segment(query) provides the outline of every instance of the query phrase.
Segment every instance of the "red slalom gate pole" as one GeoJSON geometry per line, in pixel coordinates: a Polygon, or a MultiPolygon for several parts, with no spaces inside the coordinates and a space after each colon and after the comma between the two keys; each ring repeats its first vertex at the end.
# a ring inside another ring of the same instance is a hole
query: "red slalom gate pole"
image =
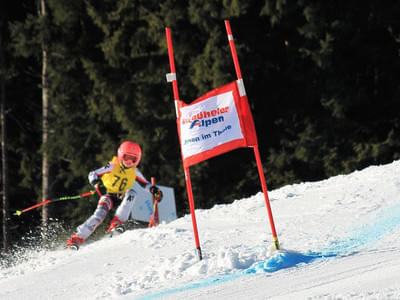
{"type": "MultiPolygon", "coordinates": [[[[280,247],[272,214],[272,210],[270,205],[270,201],[268,196],[268,192],[266,183],[259,152],[258,148],[258,144],[251,147],[253,148],[256,161],[262,189],[264,196],[268,214],[273,240],[274,248],[279,251],[280,247]]],[[[241,97],[247,97],[245,90],[242,76],[238,59],[233,37],[231,29],[229,20],[224,20],[227,33],[229,43],[235,68],[238,80],[238,84],[241,97]]]]}
{"type": "MultiPolygon", "coordinates": [[[[150,227],[159,225],[159,219],[158,206],[158,202],[160,197],[156,197],[158,198],[153,198],[153,212],[150,218],[148,226],[150,229],[150,227]]],[[[154,177],[151,177],[151,183],[154,187],[156,184],[156,182],[154,177]]]]}
{"type": "MultiPolygon", "coordinates": [[[[166,36],[168,51],[169,58],[170,68],[171,73],[167,74],[167,81],[172,83],[175,106],[177,119],[178,120],[180,116],[180,109],[178,87],[176,78],[176,74],[174,58],[172,41],[170,28],[166,28],[166,36]]],[[[194,235],[196,246],[197,255],[199,260],[202,260],[202,256],[199,239],[196,220],[194,203],[190,175],[189,168],[184,166],[185,179],[190,209],[192,220],[194,235]]]]}
{"type": "Polygon", "coordinates": [[[240,68],[236,50],[234,42],[233,35],[231,29],[229,20],[224,20],[227,33],[229,43],[231,51],[235,69],[237,76],[238,80],[242,79],[242,76],[240,68]]]}
{"type": "Polygon", "coordinates": [[[170,28],[166,28],[166,35],[167,43],[170,68],[171,73],[167,74],[167,81],[172,83],[174,99],[175,103],[176,113],[177,119],[179,116],[179,108],[178,110],[179,101],[178,103],[179,98],[178,87],[177,83],[175,66],[173,48],[170,28]]]}
{"type": "Polygon", "coordinates": [[[187,187],[187,191],[189,199],[189,205],[192,219],[192,223],[193,227],[197,254],[199,260],[202,260],[202,254],[200,246],[199,238],[198,234],[196,218],[195,214],[195,210],[193,196],[191,182],[189,170],[189,168],[184,168],[186,185],[187,187]]]}
{"type": "Polygon", "coordinates": [[[269,221],[270,223],[271,231],[273,238],[273,244],[275,249],[279,251],[280,247],[277,235],[271,208],[268,193],[267,187],[263,170],[259,152],[258,147],[258,145],[257,145],[253,147],[253,148],[257,164],[257,166],[261,183],[262,189],[264,196],[268,214],[269,221]]]}

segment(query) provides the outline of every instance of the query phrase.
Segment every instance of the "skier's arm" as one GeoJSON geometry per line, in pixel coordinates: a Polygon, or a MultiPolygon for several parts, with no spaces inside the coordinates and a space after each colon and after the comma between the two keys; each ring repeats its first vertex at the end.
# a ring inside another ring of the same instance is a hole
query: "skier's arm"
{"type": "Polygon", "coordinates": [[[136,168],[136,180],[142,188],[143,188],[148,191],[152,185],[143,175],[138,168],[137,170],[136,168]]]}

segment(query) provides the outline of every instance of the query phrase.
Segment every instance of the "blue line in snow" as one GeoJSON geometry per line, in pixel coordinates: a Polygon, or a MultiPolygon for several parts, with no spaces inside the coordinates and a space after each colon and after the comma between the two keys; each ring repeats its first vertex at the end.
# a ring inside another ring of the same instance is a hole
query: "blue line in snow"
{"type": "Polygon", "coordinates": [[[141,300],[146,300],[155,299],[161,297],[166,296],[177,293],[182,292],[199,288],[207,287],[213,285],[222,283],[234,280],[235,279],[243,276],[245,274],[238,273],[236,274],[232,274],[206,279],[202,281],[194,283],[189,284],[185,286],[180,287],[171,289],[156,293],[134,298],[134,299],[141,300]]]}
{"type": "Polygon", "coordinates": [[[335,253],[338,255],[347,255],[352,252],[356,251],[360,248],[372,245],[379,240],[385,235],[390,233],[397,229],[400,224],[400,205],[396,205],[379,213],[378,213],[375,219],[370,222],[352,230],[349,237],[344,240],[335,242],[327,248],[321,251],[325,253],[335,253]]]}
{"type": "Polygon", "coordinates": [[[163,296],[167,296],[172,294],[205,287],[230,281],[250,274],[261,273],[271,273],[276,271],[309,263],[319,259],[326,259],[334,257],[350,255],[356,253],[359,248],[370,246],[382,238],[383,236],[392,232],[398,228],[400,224],[400,205],[396,205],[378,214],[376,220],[362,226],[351,231],[348,238],[334,242],[328,247],[316,252],[309,251],[305,254],[293,251],[282,250],[266,261],[256,263],[247,269],[237,273],[219,276],[183,286],[135,298],[135,299],[146,300],[155,299],[163,296]]]}

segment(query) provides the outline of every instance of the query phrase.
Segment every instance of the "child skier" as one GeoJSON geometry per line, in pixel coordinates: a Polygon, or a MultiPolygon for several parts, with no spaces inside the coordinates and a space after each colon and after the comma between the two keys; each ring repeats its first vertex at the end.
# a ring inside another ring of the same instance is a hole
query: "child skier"
{"type": "Polygon", "coordinates": [[[111,160],[107,165],[89,173],[88,177],[90,185],[93,185],[101,196],[98,202],[97,207],[92,216],[87,219],[84,223],[77,227],[77,230],[67,242],[66,247],[77,250],[82,243],[87,239],[104,220],[108,212],[113,208],[114,204],[122,199],[122,201],[118,207],[109,227],[107,232],[117,232],[121,233],[125,231],[124,224],[128,219],[133,206],[134,200],[136,193],[132,188],[133,184],[137,180],[140,185],[146,189],[161,201],[162,193],[158,187],[154,186],[146,180],[137,168],[141,158],[141,149],[139,145],[133,142],[124,141],[118,149],[118,155],[111,160]]]}

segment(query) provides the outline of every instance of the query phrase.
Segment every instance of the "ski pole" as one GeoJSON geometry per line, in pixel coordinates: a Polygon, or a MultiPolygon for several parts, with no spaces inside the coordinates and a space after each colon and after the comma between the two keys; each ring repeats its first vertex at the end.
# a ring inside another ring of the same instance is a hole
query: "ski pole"
{"type": "Polygon", "coordinates": [[[67,196],[51,199],[43,201],[35,205],[29,207],[22,210],[18,210],[13,214],[19,216],[23,213],[38,207],[45,205],[49,203],[67,200],[79,199],[85,197],[92,195],[96,192],[94,191],[90,191],[80,195],[72,196],[67,196]]]}
{"type": "MultiPolygon", "coordinates": [[[[160,194],[156,199],[153,195],[153,212],[150,219],[148,227],[156,226],[159,224],[158,211],[158,203],[160,196],[160,194]]],[[[156,185],[155,178],[153,177],[152,176],[151,181],[152,185],[154,186],[156,185]]]]}

